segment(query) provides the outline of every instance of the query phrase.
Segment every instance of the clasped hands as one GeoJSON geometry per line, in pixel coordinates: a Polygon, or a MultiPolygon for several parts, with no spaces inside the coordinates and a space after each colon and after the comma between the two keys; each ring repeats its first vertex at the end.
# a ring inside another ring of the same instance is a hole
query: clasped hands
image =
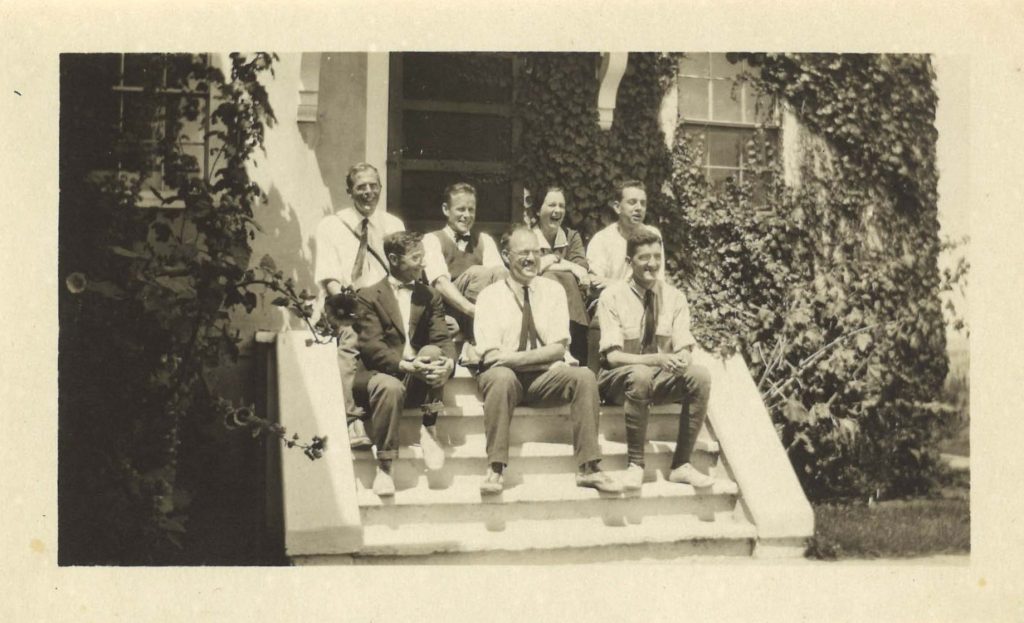
{"type": "Polygon", "coordinates": [[[454,361],[447,357],[416,357],[409,359],[403,359],[399,365],[400,371],[420,379],[430,387],[438,387],[444,384],[451,375],[454,369],[454,361]]]}
{"type": "Polygon", "coordinates": [[[683,350],[677,353],[661,353],[647,356],[651,357],[650,365],[654,365],[659,367],[665,371],[677,375],[682,375],[685,371],[692,361],[692,354],[688,351],[683,350]]]}

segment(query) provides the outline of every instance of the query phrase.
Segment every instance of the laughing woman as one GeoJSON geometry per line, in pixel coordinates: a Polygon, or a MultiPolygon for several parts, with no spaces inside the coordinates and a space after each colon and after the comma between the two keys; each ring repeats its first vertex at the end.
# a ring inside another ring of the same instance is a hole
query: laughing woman
{"type": "Polygon", "coordinates": [[[526,213],[541,250],[540,274],[559,282],[566,291],[570,316],[570,353],[584,365],[587,361],[587,329],[589,322],[585,302],[590,283],[589,268],[581,236],[577,231],[563,225],[567,215],[564,190],[557,186],[545,186],[533,195],[534,201],[526,213]]]}

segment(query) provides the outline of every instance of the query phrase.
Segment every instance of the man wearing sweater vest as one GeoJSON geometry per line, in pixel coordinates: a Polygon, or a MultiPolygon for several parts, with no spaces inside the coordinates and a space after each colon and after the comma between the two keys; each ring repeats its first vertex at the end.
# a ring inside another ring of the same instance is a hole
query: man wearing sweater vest
{"type": "Polygon", "coordinates": [[[477,192],[471,184],[459,182],[445,188],[442,211],[447,221],[446,227],[424,236],[425,266],[424,273],[428,284],[438,291],[445,302],[447,313],[457,322],[466,340],[473,343],[473,320],[477,295],[484,287],[505,278],[507,272],[494,240],[486,233],[472,231],[476,216],[477,192]]]}

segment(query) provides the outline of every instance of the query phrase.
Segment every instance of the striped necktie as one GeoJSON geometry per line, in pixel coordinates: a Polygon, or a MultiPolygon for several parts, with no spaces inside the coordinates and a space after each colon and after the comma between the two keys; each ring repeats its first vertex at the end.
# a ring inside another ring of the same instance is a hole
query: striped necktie
{"type": "Polygon", "coordinates": [[[351,275],[351,281],[354,285],[362,275],[366,259],[368,243],[368,231],[369,219],[365,216],[361,222],[359,237],[359,245],[351,275]]]}

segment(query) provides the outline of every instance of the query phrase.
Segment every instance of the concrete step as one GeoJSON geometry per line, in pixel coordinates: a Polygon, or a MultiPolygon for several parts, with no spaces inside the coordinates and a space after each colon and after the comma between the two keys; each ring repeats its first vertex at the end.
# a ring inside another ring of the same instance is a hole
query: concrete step
{"type": "Polygon", "coordinates": [[[295,564],[338,564],[343,561],[362,564],[560,564],[601,563],[613,561],[664,561],[696,556],[751,556],[756,533],[752,525],[728,512],[722,512],[705,521],[693,516],[648,516],[637,521],[611,525],[596,517],[524,520],[498,525],[455,523],[442,524],[428,523],[406,524],[396,528],[388,525],[371,525],[364,527],[364,549],[358,555],[349,557],[333,556],[304,557],[295,559],[295,564]]]}
{"type": "Polygon", "coordinates": [[[713,487],[697,490],[693,486],[666,481],[664,473],[648,469],[646,482],[641,490],[614,495],[576,486],[574,473],[538,474],[507,474],[503,493],[496,495],[482,495],[478,488],[484,474],[454,476],[446,488],[417,487],[397,491],[393,497],[380,498],[361,483],[357,484],[357,497],[364,525],[381,524],[476,522],[499,525],[509,521],[535,519],[598,516],[611,525],[655,515],[693,515],[708,519],[716,513],[735,510],[737,489],[734,482],[724,479],[717,481],[713,487]]]}
{"type": "MultiPolygon", "coordinates": [[[[524,407],[517,407],[513,417],[510,432],[511,442],[543,441],[571,443],[571,427],[567,406],[551,407],[524,407]]],[[[446,414],[438,418],[437,429],[440,435],[450,438],[452,444],[460,444],[465,435],[484,432],[483,406],[478,404],[463,408],[446,406],[446,414]]],[[[679,405],[659,405],[652,408],[648,418],[647,439],[655,441],[675,441],[678,429],[679,405]]],[[[625,420],[621,406],[602,406],[598,430],[607,438],[616,441],[625,441],[625,420]]],[[[418,408],[404,410],[400,425],[400,444],[405,445],[418,444],[422,414],[418,408]]],[[[698,440],[703,449],[709,452],[718,452],[717,443],[705,429],[698,440]]]]}
{"type": "MultiPolygon", "coordinates": [[[[419,446],[405,446],[400,448],[399,460],[394,462],[392,473],[398,490],[410,489],[426,483],[432,488],[444,488],[458,475],[482,476],[487,468],[485,434],[479,433],[465,436],[460,445],[445,445],[446,462],[444,467],[437,472],[427,470],[419,446]]],[[[510,445],[510,477],[525,474],[574,474],[577,468],[571,443],[524,442],[510,445]]],[[[645,447],[645,460],[648,469],[668,473],[675,448],[674,442],[648,442],[645,447]]],[[[628,464],[626,443],[611,441],[600,435],[599,441],[603,457],[601,465],[605,470],[624,470],[628,464]]],[[[731,478],[724,465],[719,462],[718,455],[707,451],[707,445],[699,442],[690,459],[697,469],[721,478],[731,478]]],[[[352,454],[356,480],[364,487],[371,488],[377,464],[371,450],[354,450],[352,454]]]]}

